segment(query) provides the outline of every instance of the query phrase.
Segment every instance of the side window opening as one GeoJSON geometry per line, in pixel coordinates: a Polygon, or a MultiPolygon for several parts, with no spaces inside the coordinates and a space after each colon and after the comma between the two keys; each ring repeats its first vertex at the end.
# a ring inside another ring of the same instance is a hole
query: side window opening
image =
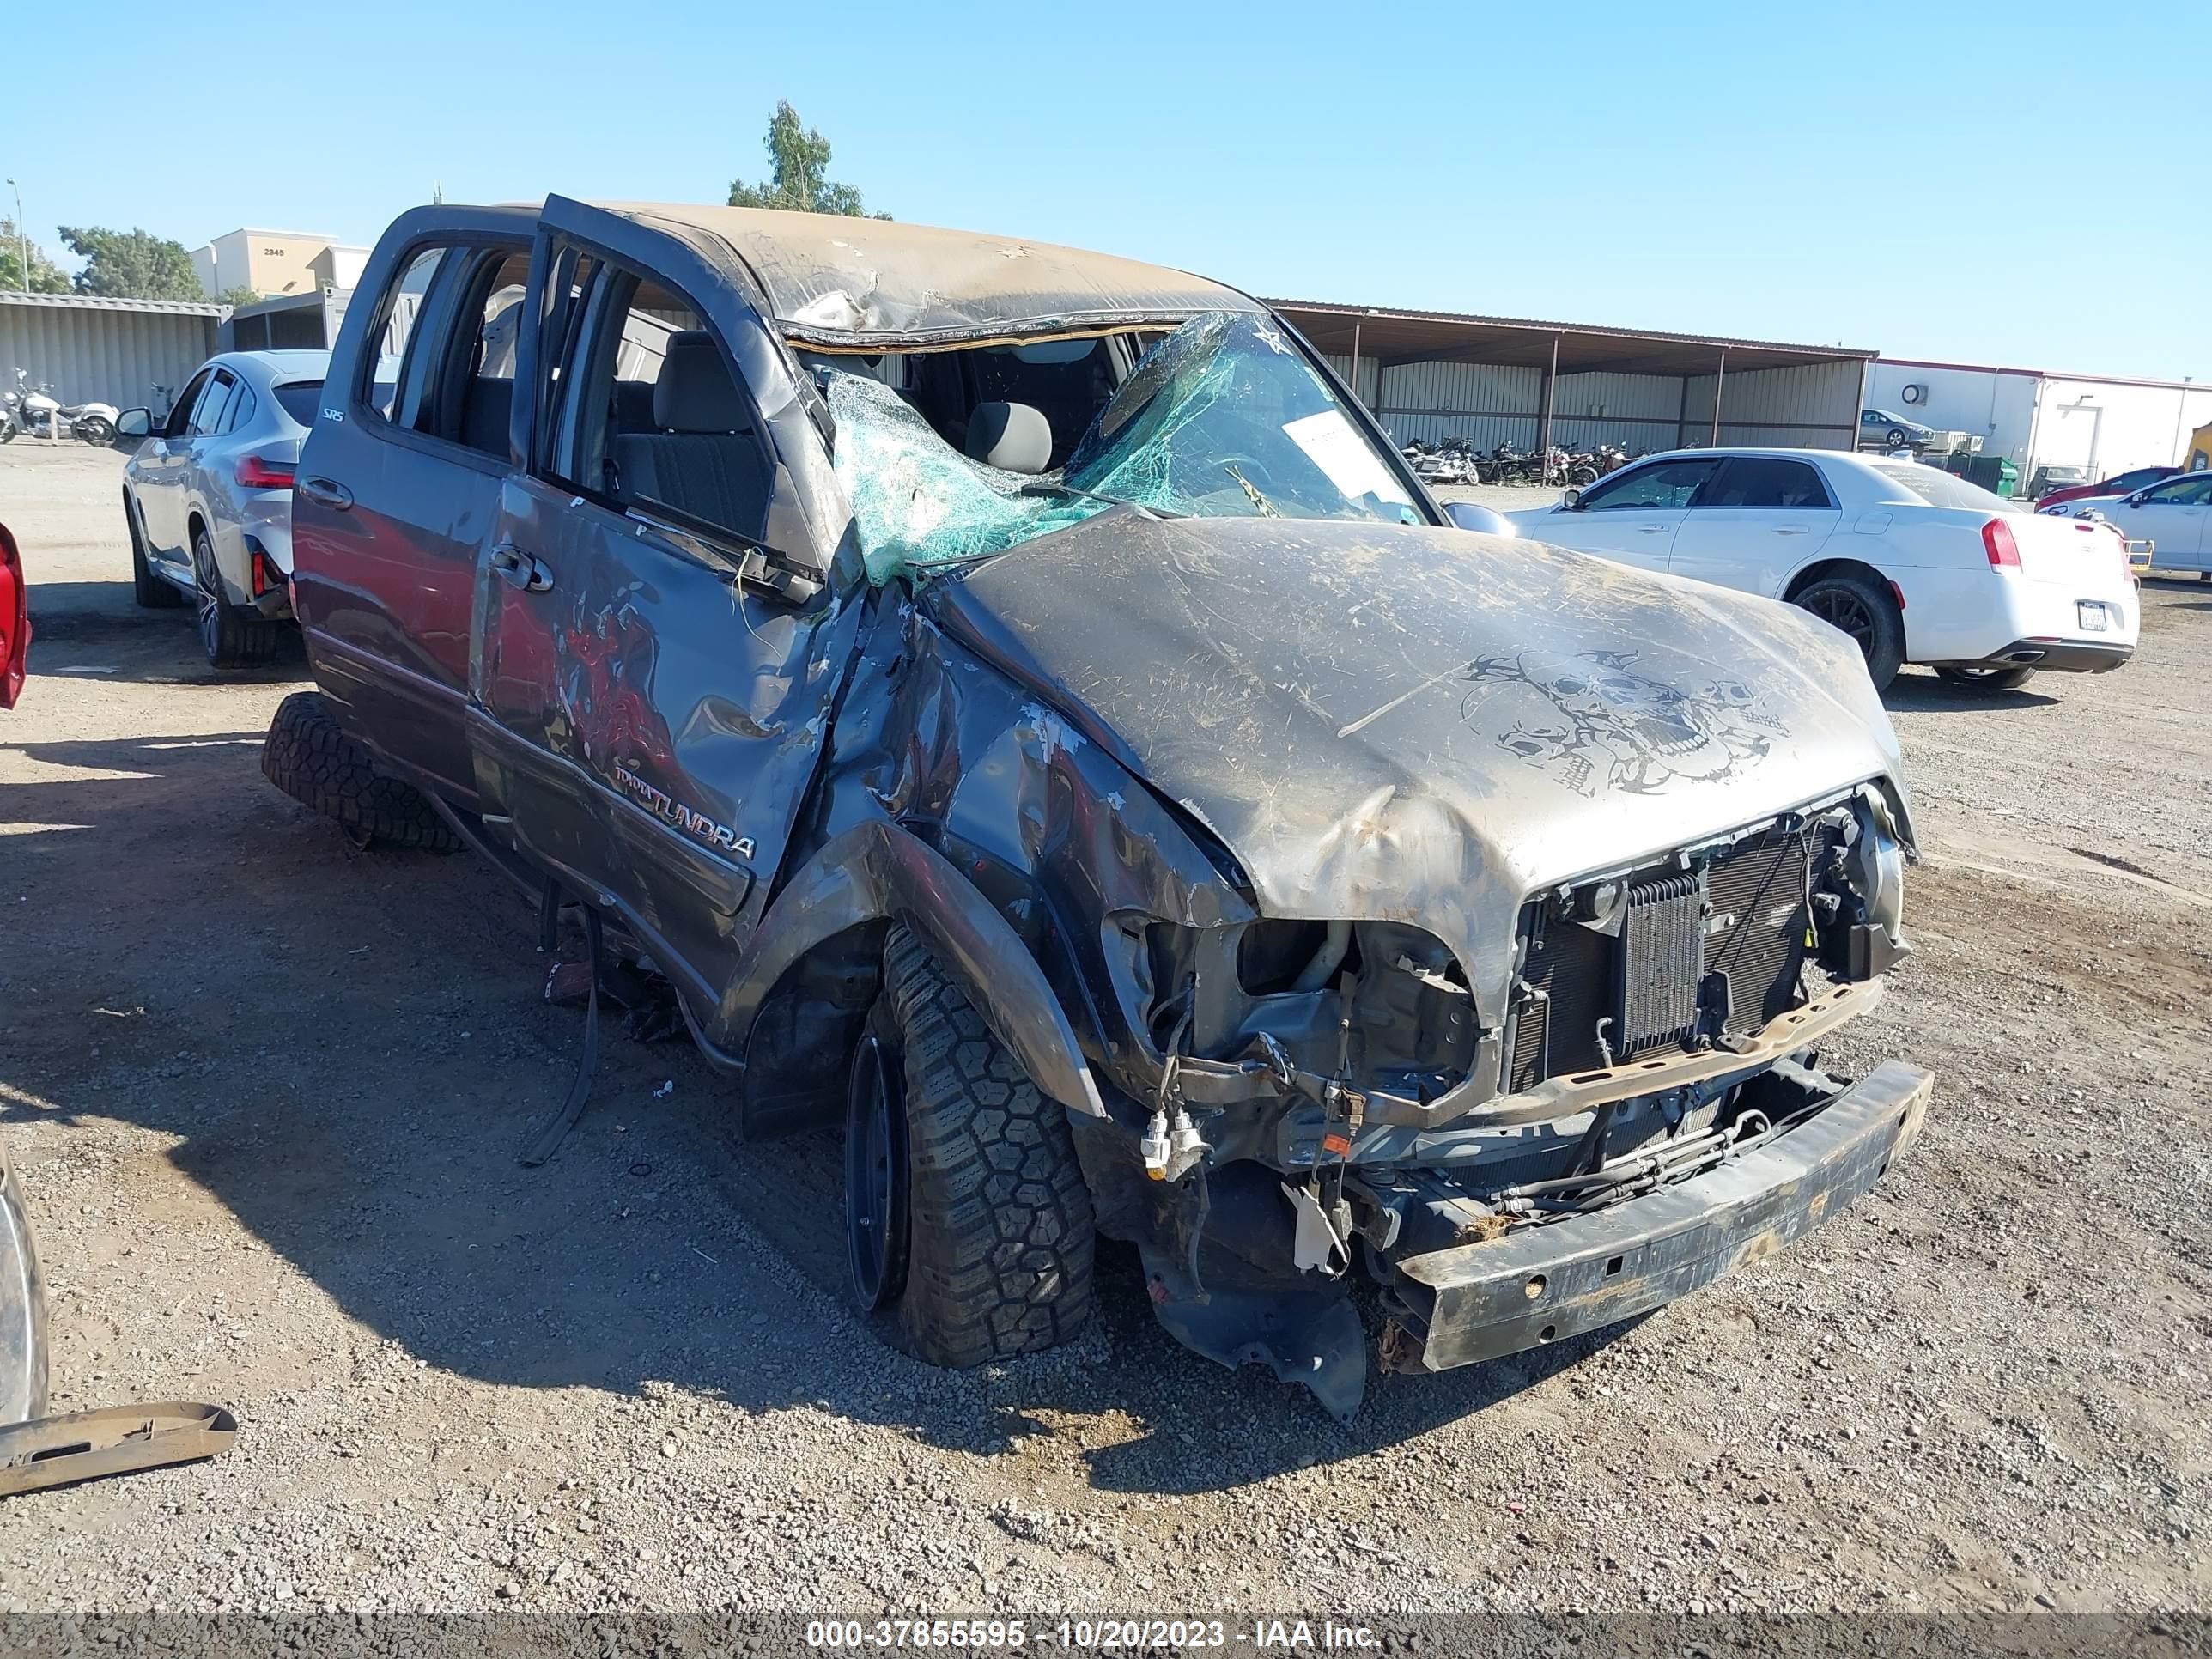
{"type": "Polygon", "coordinates": [[[225,370],[216,369],[194,409],[188,431],[194,436],[211,435],[222,430],[222,421],[237,383],[234,376],[225,370]]]}
{"type": "Polygon", "coordinates": [[[424,250],[409,262],[387,301],[370,398],[374,409],[393,425],[498,457],[508,453],[507,425],[512,405],[515,353],[528,269],[528,253],[511,248],[450,245],[424,250]]]}
{"type": "Polygon", "coordinates": [[[191,416],[214,374],[212,368],[203,368],[186,386],[173,407],[162,428],[162,436],[173,437],[184,435],[191,430],[191,416]]]}
{"type": "Polygon", "coordinates": [[[441,360],[437,385],[417,427],[485,454],[503,457],[508,453],[508,423],[513,404],[516,356],[528,274],[528,254],[502,250],[484,254],[471,265],[465,291],[457,297],[454,324],[441,360]]]}
{"type": "Polygon", "coordinates": [[[1833,505],[1818,473],[1809,464],[1780,458],[1736,457],[1727,459],[1717,477],[1707,483],[1696,499],[1696,507],[1823,510],[1833,505]]]}
{"type": "Polygon", "coordinates": [[[382,318],[376,334],[376,350],[368,365],[368,384],[362,389],[364,400],[385,419],[392,419],[401,376],[405,368],[422,304],[450,249],[441,245],[420,250],[409,260],[384,300],[382,318]]]}
{"type": "Polygon", "coordinates": [[[1632,509],[1654,510],[1687,507],[1700,485],[1711,476],[1717,463],[1710,459],[1686,459],[1649,465],[1599,484],[1583,496],[1583,507],[1591,510],[1632,509]]]}
{"type": "Polygon", "coordinates": [[[225,416],[222,430],[226,434],[237,432],[250,424],[258,410],[258,398],[251,386],[240,380],[225,416]]]}
{"type": "Polygon", "coordinates": [[[585,301],[565,372],[549,366],[549,398],[557,385],[562,414],[553,451],[556,477],[622,507],[665,512],[753,543],[763,537],[774,465],[765,437],[732,360],[699,310],[678,292],[654,280],[603,266],[585,301]]]}

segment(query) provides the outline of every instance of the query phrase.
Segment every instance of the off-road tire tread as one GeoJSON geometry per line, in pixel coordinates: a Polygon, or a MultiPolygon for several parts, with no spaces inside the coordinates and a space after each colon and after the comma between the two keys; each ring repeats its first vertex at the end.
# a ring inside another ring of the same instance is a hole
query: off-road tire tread
{"type": "Polygon", "coordinates": [[[957,1370],[1054,1346],[1074,1337],[1092,1313],[1095,1223],[1062,1105],[1041,1093],[912,933],[895,927],[886,942],[884,990],[903,1051],[910,1185],[910,1243],[907,1283],[896,1308],[900,1335],[910,1351],[928,1362],[957,1370]]]}
{"type": "Polygon", "coordinates": [[[308,691],[289,695],[278,708],[264,742],[261,768],[265,777],[279,789],[325,817],[368,835],[374,841],[395,847],[444,852],[457,850],[460,843],[430,801],[413,786],[380,769],[368,749],[343,731],[321,693],[308,691]]]}

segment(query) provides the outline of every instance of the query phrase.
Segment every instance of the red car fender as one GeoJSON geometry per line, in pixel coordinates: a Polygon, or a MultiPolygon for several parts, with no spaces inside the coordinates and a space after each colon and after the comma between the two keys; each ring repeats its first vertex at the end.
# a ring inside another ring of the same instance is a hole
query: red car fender
{"type": "Polygon", "coordinates": [[[0,524],[0,709],[13,708],[25,681],[31,629],[27,600],[27,586],[18,546],[4,524],[0,524]]]}

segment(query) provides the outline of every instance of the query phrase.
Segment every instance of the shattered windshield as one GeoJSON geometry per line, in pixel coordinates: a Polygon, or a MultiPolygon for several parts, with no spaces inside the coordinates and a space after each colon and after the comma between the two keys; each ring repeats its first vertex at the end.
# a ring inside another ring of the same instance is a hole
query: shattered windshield
{"type": "Polygon", "coordinates": [[[1267,516],[1425,522],[1390,466],[1279,325],[1264,314],[1215,312],[1194,318],[1155,344],[1091,424],[1060,471],[1033,474],[1001,470],[962,454],[894,389],[869,376],[830,370],[826,391],[836,428],[835,468],[854,507],[854,529],[872,581],[881,585],[903,570],[975,562],[1122,504],[1164,516],[1267,516]]]}

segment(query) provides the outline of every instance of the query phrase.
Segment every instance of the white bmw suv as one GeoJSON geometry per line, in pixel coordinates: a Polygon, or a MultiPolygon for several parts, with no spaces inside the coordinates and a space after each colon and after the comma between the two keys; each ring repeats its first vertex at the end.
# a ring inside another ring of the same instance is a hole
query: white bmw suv
{"type": "Polygon", "coordinates": [[[1886,687],[1905,662],[1931,665],[1947,679],[1997,689],[2017,689],[2039,670],[2104,672],[2126,663],[2137,644],[2140,603],[2125,538],[2107,522],[2038,515],[1930,465],[1828,450],[1722,448],[1671,452],[1646,458],[1550,507],[1508,514],[1519,535],[1629,564],[1790,601],[1830,622],[1858,641],[1876,688],[1886,687]]]}

